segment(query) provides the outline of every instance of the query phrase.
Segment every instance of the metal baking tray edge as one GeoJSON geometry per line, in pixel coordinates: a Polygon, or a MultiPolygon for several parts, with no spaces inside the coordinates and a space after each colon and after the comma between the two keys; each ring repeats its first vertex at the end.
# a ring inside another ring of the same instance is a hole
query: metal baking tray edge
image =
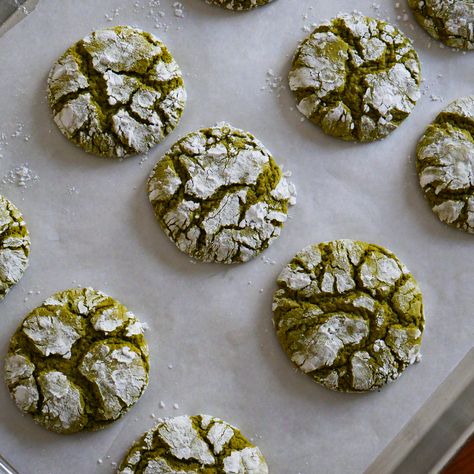
{"type": "Polygon", "coordinates": [[[440,472],[449,462],[474,432],[474,348],[472,348],[458,365],[432,395],[416,414],[368,468],[364,474],[435,474],[440,472]]]}

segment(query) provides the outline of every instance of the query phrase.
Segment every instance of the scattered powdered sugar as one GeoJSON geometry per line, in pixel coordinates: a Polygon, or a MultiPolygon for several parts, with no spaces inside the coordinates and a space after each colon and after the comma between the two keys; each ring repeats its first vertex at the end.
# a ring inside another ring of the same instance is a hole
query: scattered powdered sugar
{"type": "Polygon", "coordinates": [[[268,69],[266,73],[266,85],[261,87],[261,90],[267,90],[271,92],[276,92],[278,99],[282,93],[280,92],[286,88],[286,86],[283,81],[283,76],[275,73],[273,69],[268,69]]]}
{"type": "Polygon", "coordinates": [[[182,3],[180,2],[174,2],[173,5],[174,11],[174,15],[178,18],[184,18],[184,7],[182,3]]]}
{"type": "Polygon", "coordinates": [[[2,180],[2,184],[13,184],[19,187],[25,188],[34,183],[39,181],[39,176],[33,172],[28,163],[24,163],[20,165],[13,168],[3,176],[2,180]]]}

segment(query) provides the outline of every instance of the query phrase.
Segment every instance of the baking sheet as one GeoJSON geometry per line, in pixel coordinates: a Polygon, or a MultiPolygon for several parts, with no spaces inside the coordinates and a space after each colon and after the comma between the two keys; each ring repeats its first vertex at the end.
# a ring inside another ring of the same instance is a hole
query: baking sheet
{"type": "Polygon", "coordinates": [[[440,224],[425,202],[418,185],[413,158],[415,146],[425,127],[450,100],[473,93],[474,53],[465,54],[441,48],[416,25],[409,12],[404,13],[405,2],[361,0],[281,0],[246,14],[233,14],[196,0],[182,0],[184,17],[173,0],[101,0],[41,0],[35,10],[0,39],[0,192],[12,200],[23,212],[32,236],[31,264],[20,284],[0,304],[0,354],[6,354],[9,338],[26,313],[55,291],[77,285],[89,285],[115,296],[149,325],[148,337],[152,365],[149,389],[126,417],[101,432],[62,436],[47,432],[15,408],[4,385],[0,384],[0,450],[21,473],[111,473],[135,437],[154,424],[154,417],[206,413],[220,417],[236,425],[260,446],[274,474],[361,473],[394,437],[468,351],[474,337],[472,288],[474,263],[473,237],[440,224]],[[271,323],[271,301],[277,274],[299,249],[307,244],[339,238],[354,238],[378,243],[394,251],[417,277],[423,291],[427,324],[422,349],[424,360],[379,393],[361,395],[334,393],[315,384],[310,378],[296,372],[278,345],[271,323]],[[299,199],[280,238],[260,257],[242,266],[194,264],[163,235],[147,200],[144,183],[155,162],[181,135],[223,120],[253,132],[293,174],[299,199]],[[153,32],[166,42],[184,71],[189,100],[180,126],[147,156],[116,162],[87,155],[64,138],[52,123],[45,97],[45,82],[51,64],[68,46],[96,28],[127,23],[153,32]],[[355,8],[369,15],[389,19],[413,38],[423,66],[424,94],[412,114],[398,130],[381,142],[365,145],[345,143],[326,136],[297,112],[286,82],[290,61],[298,42],[308,34],[304,27],[355,8]],[[21,179],[14,169],[26,163],[26,178],[21,179]],[[275,87],[281,75],[283,88],[275,87]]]}

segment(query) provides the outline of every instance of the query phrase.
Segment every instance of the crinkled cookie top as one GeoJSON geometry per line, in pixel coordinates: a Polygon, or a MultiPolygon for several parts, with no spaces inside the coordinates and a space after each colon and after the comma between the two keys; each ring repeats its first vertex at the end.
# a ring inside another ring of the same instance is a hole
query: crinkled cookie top
{"type": "Polygon", "coordinates": [[[280,343],[292,362],[301,370],[326,387],[337,391],[362,392],[379,389],[385,384],[398,378],[407,366],[419,360],[419,354],[424,321],[421,292],[416,281],[403,264],[389,251],[376,245],[352,240],[338,240],[306,247],[285,267],[278,278],[279,289],[275,292],[273,305],[274,323],[280,343]]]}
{"type": "Polygon", "coordinates": [[[419,91],[421,78],[419,59],[408,38],[392,26],[382,21],[356,14],[344,14],[318,26],[300,45],[294,57],[289,77],[289,84],[297,99],[299,111],[328,134],[341,139],[353,141],[370,141],[383,138],[400,125],[413,109],[420,95],[419,91]]]}
{"type": "Polygon", "coordinates": [[[28,231],[22,215],[16,207],[7,199],[0,195],[0,299],[1,301],[10,290],[22,277],[28,265],[30,246],[30,240],[28,231]]]}
{"type": "Polygon", "coordinates": [[[246,262],[263,250],[278,236],[287,217],[288,205],[294,204],[296,193],[293,185],[275,162],[267,149],[250,134],[226,124],[220,125],[189,134],[172,146],[171,150],[157,163],[148,181],[149,198],[163,230],[179,249],[200,261],[228,263],[246,262]]]}
{"type": "Polygon", "coordinates": [[[31,414],[38,423],[49,430],[61,433],[71,433],[83,430],[94,430],[102,428],[120,417],[137,402],[147,385],[149,368],[148,349],[143,333],[143,327],[133,314],[117,301],[99,291],[87,288],[66,290],[51,296],[29,314],[12,337],[5,365],[5,379],[12,397],[21,411],[31,414]]]}
{"type": "Polygon", "coordinates": [[[474,50],[474,0],[408,0],[408,4],[412,9],[419,24],[433,37],[440,40],[450,47],[470,50],[474,50]]]}
{"type": "Polygon", "coordinates": [[[48,78],[48,96],[55,122],[66,137],[88,152],[107,157],[122,157],[145,152],[158,143],[175,128],[182,114],[187,98],[180,69],[164,44],[150,33],[125,25],[93,32],[67,50],[53,66],[48,78]]]}
{"type": "Polygon", "coordinates": [[[426,130],[417,147],[417,169],[422,189],[433,210],[440,220],[448,224],[470,233],[474,233],[474,96],[468,96],[454,101],[439,114],[435,120],[426,130]]]}
{"type": "Polygon", "coordinates": [[[135,443],[128,452],[119,469],[119,474],[133,474],[137,473],[150,474],[158,473],[181,474],[189,473],[200,474],[268,474],[268,467],[262,454],[258,448],[254,446],[242,435],[238,429],[219,419],[206,415],[182,416],[160,420],[158,424],[135,443]]]}
{"type": "Polygon", "coordinates": [[[265,5],[271,2],[273,0],[206,0],[207,3],[215,5],[221,6],[230,10],[240,11],[253,9],[254,8],[265,5]]]}

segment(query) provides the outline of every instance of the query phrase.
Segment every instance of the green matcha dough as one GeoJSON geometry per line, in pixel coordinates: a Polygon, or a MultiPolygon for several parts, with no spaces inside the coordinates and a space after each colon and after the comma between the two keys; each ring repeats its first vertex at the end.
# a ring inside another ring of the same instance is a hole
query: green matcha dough
{"type": "Polygon", "coordinates": [[[158,143],[175,128],[182,114],[186,100],[186,94],[180,69],[164,44],[150,33],[125,25],[93,32],[67,50],[52,67],[48,80],[48,98],[55,122],[64,135],[87,152],[107,157],[122,157],[145,152],[158,143]]]}
{"type": "Polygon", "coordinates": [[[171,149],[156,165],[148,181],[149,198],[162,229],[181,251],[200,261],[227,263],[246,262],[268,247],[273,240],[278,237],[287,216],[288,205],[295,204],[295,188],[283,173],[263,144],[250,134],[224,123],[189,134],[173,145],[171,149]]]}
{"type": "Polygon", "coordinates": [[[417,168],[421,186],[427,199],[435,213],[441,221],[465,231],[474,234],[474,95],[455,100],[444,109],[427,129],[417,146],[417,168]]]}
{"type": "Polygon", "coordinates": [[[399,126],[412,110],[420,96],[420,83],[421,79],[419,59],[408,38],[395,28],[385,22],[356,14],[343,14],[318,26],[300,45],[294,57],[289,77],[289,84],[296,97],[298,111],[323,129],[325,133],[344,140],[365,142],[383,138],[399,126]]]}
{"type": "Polygon", "coordinates": [[[440,40],[450,47],[470,50],[474,50],[474,0],[408,0],[409,5],[413,11],[418,23],[434,38],[440,40]]]}
{"type": "Polygon", "coordinates": [[[271,2],[273,0],[205,0],[209,4],[218,5],[231,10],[239,11],[248,10],[261,6],[265,5],[271,2]]]}
{"type": "Polygon", "coordinates": [[[147,386],[149,369],[148,348],[143,333],[143,327],[133,314],[117,301],[99,291],[84,289],[72,289],[57,293],[45,300],[43,304],[28,315],[12,337],[4,368],[6,382],[12,397],[22,412],[31,414],[36,422],[49,430],[61,433],[72,433],[80,431],[101,429],[127,412],[138,400],[147,386]]]}
{"type": "Polygon", "coordinates": [[[185,416],[162,419],[157,425],[138,440],[131,448],[119,468],[119,474],[150,474],[154,473],[183,474],[188,473],[201,474],[268,474],[268,467],[262,454],[258,448],[254,446],[242,435],[238,429],[219,419],[207,415],[185,416]]]}
{"type": "Polygon", "coordinates": [[[292,362],[302,371],[329,389],[347,392],[364,392],[378,389],[399,377],[406,367],[420,359],[420,347],[424,321],[421,290],[414,278],[394,254],[377,245],[351,240],[337,240],[306,247],[295,256],[278,277],[278,288],[273,299],[274,323],[279,341],[292,362]]]}
{"type": "Polygon", "coordinates": [[[29,234],[21,213],[9,200],[0,195],[0,300],[2,300],[10,290],[22,277],[28,265],[28,261],[30,248],[30,241],[29,234]]]}

